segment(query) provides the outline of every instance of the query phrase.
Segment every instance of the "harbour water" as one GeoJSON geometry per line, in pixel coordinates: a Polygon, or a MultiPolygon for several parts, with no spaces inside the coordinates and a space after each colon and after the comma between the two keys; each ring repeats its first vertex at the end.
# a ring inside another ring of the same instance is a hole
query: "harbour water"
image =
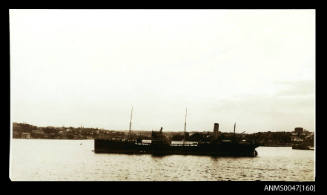
{"type": "Polygon", "coordinates": [[[183,155],[171,155],[160,157],[145,155],[105,154],[96,154],[93,152],[94,146],[94,140],[60,140],[38,139],[11,139],[10,168],[10,179],[14,181],[224,181],[228,180],[235,181],[253,181],[257,180],[266,181],[314,181],[314,151],[310,150],[294,150],[290,147],[261,147],[257,148],[258,156],[253,158],[249,157],[218,157],[183,155]]]}

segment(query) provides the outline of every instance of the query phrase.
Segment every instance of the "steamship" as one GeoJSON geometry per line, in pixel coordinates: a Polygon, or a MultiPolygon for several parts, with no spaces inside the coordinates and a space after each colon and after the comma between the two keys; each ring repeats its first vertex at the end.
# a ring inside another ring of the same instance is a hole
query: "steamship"
{"type": "MultiPolygon", "coordinates": [[[[96,138],[94,141],[94,153],[110,153],[133,154],[141,154],[164,155],[171,155],[175,154],[188,155],[198,155],[221,156],[236,156],[234,157],[242,156],[253,157],[257,156],[257,152],[255,149],[259,146],[255,143],[249,142],[246,140],[238,138],[235,133],[236,123],[234,125],[234,134],[233,138],[228,140],[220,138],[219,133],[219,123],[214,123],[213,135],[213,139],[208,142],[189,142],[185,141],[186,125],[186,121],[187,111],[186,109],[184,128],[184,140],[180,143],[173,142],[168,139],[163,133],[163,127],[158,131],[152,131],[151,140],[146,141],[144,140],[136,140],[130,137],[126,139],[119,140],[113,139],[96,138]]],[[[129,135],[131,134],[132,110],[131,112],[131,117],[129,129],[129,135]]]]}

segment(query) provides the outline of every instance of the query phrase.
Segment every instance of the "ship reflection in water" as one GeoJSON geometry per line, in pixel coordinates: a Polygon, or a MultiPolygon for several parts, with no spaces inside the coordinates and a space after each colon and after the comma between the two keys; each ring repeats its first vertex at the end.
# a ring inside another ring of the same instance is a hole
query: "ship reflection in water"
{"type": "Polygon", "coordinates": [[[251,181],[259,180],[264,181],[314,181],[314,155],[315,151],[309,150],[294,150],[290,147],[257,147],[258,155],[256,158],[250,157],[222,157],[182,155],[153,156],[149,154],[97,154],[92,151],[94,148],[94,140],[57,140],[35,139],[13,139],[11,142],[11,155],[10,179],[15,180],[68,181],[76,180],[81,181],[193,181],[221,181],[225,180],[240,181],[244,180],[251,181]]]}

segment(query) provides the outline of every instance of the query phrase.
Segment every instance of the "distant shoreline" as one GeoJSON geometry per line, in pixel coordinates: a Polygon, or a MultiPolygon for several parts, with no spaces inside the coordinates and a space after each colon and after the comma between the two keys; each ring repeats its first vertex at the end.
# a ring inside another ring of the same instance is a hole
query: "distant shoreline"
{"type": "MultiPolygon", "coordinates": [[[[73,139],[61,138],[63,139],[59,138],[13,138],[11,139],[20,140],[74,140],[78,141],[89,140],[94,140],[94,138],[84,139],[73,139]]],[[[268,145],[270,144],[266,144],[264,145],[260,145],[260,147],[291,147],[292,145],[293,144],[288,144],[282,145],[278,144],[274,144],[268,145]]]]}
{"type": "MultiPolygon", "coordinates": [[[[95,128],[73,127],[40,127],[24,123],[18,123],[14,122],[12,130],[12,138],[17,139],[31,139],[66,140],[93,140],[97,138],[108,139],[126,139],[127,137],[140,140],[144,140],[151,139],[152,131],[132,130],[130,136],[128,131],[111,130],[107,130],[95,128]]],[[[254,142],[261,146],[278,147],[288,147],[292,146],[292,139],[294,136],[294,132],[282,131],[272,131],[253,133],[237,133],[219,131],[219,135],[220,139],[233,139],[235,136],[239,139],[243,139],[252,142],[254,142]]],[[[184,139],[188,141],[203,142],[209,142],[213,136],[213,132],[207,131],[201,131],[183,132],[164,131],[165,136],[172,141],[180,141],[184,139]]],[[[313,133],[307,132],[307,136],[309,135],[313,146],[313,133]]]]}

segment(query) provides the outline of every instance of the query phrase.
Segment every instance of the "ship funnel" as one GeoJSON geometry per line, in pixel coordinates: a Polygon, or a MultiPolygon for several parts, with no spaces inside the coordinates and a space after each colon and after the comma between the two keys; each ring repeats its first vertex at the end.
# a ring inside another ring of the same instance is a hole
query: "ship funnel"
{"type": "Polygon", "coordinates": [[[219,123],[214,123],[214,132],[217,131],[219,131],[219,123]]]}
{"type": "Polygon", "coordinates": [[[219,127],[219,123],[214,123],[214,129],[213,130],[214,134],[214,138],[217,138],[218,137],[219,127]]]}

